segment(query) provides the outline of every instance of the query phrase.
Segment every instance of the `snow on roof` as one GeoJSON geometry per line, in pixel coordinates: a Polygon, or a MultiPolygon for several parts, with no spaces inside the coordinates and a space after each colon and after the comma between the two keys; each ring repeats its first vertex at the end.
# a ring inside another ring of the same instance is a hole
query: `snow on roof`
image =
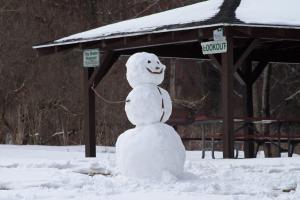
{"type": "Polygon", "coordinates": [[[130,33],[144,31],[151,31],[163,26],[177,24],[184,24],[193,22],[202,21],[206,20],[214,16],[219,11],[219,7],[223,4],[223,0],[208,0],[210,1],[203,2],[188,6],[182,7],[159,13],[147,16],[129,20],[124,21],[101,27],[91,30],[66,37],[56,41],[63,41],[75,39],[80,38],[95,38],[120,33],[130,33]]]}
{"type": "Polygon", "coordinates": [[[300,16],[299,12],[300,4],[300,0],[240,0],[240,5],[238,0],[209,0],[191,5],[170,10],[142,17],[119,22],[76,34],[53,41],[35,46],[32,48],[41,48],[62,45],[81,43],[92,41],[129,36],[140,35],[148,33],[154,33],[181,30],[201,28],[208,26],[231,25],[265,26],[279,27],[284,26],[290,26],[300,28],[300,16]]]}
{"type": "Polygon", "coordinates": [[[239,6],[236,11],[236,18],[246,23],[260,24],[281,25],[300,26],[300,1],[298,0],[242,0],[239,6]]]}
{"type": "MultiPolygon", "coordinates": [[[[152,32],[157,30],[161,30],[164,26],[179,24],[185,24],[195,22],[203,21],[213,17],[219,12],[219,9],[223,2],[223,0],[209,0],[207,1],[198,3],[191,5],[170,10],[159,13],[154,14],[147,16],[124,21],[104,26],[94,29],[76,34],[53,41],[56,43],[67,42],[68,44],[75,43],[79,40],[81,42],[93,40],[110,38],[118,36],[122,36],[135,33],[142,32],[152,32]]],[[[52,46],[50,45],[42,45],[38,47],[48,46],[52,46]]]]}

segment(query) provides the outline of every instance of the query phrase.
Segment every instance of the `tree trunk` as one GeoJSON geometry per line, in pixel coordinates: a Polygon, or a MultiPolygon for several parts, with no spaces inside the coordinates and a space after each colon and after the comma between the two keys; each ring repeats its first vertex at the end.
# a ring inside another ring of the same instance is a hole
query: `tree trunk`
{"type": "Polygon", "coordinates": [[[176,75],[176,59],[174,58],[173,57],[170,61],[170,87],[169,85],[170,91],[170,95],[171,99],[177,98],[176,97],[176,87],[175,89],[176,77],[175,79],[176,75]]]}

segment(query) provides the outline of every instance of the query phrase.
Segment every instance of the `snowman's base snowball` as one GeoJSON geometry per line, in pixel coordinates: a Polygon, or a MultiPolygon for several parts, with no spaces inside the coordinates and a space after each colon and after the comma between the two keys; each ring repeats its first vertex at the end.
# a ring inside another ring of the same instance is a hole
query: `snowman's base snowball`
{"type": "Polygon", "coordinates": [[[175,130],[170,126],[163,123],[157,123],[155,124],[141,126],[128,130],[119,136],[116,145],[117,166],[120,173],[126,176],[137,178],[144,178],[161,180],[166,172],[177,177],[183,173],[185,158],[185,149],[179,136],[175,130]]]}

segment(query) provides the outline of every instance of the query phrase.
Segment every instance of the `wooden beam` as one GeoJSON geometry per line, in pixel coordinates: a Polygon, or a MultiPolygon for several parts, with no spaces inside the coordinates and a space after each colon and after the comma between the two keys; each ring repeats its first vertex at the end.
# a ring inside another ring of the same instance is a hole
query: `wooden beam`
{"type": "Polygon", "coordinates": [[[83,92],[84,122],[83,132],[85,143],[85,156],[88,157],[96,157],[96,143],[95,124],[95,95],[93,91],[91,89],[89,84],[89,80],[94,70],[93,68],[83,68],[83,92]]]}
{"type": "Polygon", "coordinates": [[[118,52],[106,51],[101,58],[101,62],[100,66],[96,68],[96,69],[92,75],[89,80],[89,86],[92,86],[96,87],[102,79],[107,73],[115,62],[116,62],[120,55],[118,52]]]}
{"type": "Polygon", "coordinates": [[[118,58],[120,54],[113,52],[105,52],[104,56],[102,57],[102,61],[100,66],[94,70],[94,68],[83,68],[83,88],[84,116],[84,128],[83,128],[85,140],[85,153],[86,157],[96,157],[96,135],[95,131],[96,127],[95,120],[95,95],[91,88],[92,84],[95,88],[97,85],[109,70],[113,64],[118,58]]]}
{"type": "Polygon", "coordinates": [[[211,60],[215,66],[216,67],[220,70],[221,70],[222,66],[222,65],[219,60],[216,56],[216,55],[209,54],[208,56],[211,60]]]}
{"type": "Polygon", "coordinates": [[[199,38],[204,39],[208,39],[212,38],[212,30],[213,30],[219,27],[207,27],[205,28],[198,28],[186,30],[165,32],[153,33],[141,33],[141,35],[134,35],[115,38],[104,39],[84,42],[72,44],[63,44],[55,46],[44,47],[36,49],[40,55],[47,55],[52,54],[69,49],[77,47],[81,47],[82,49],[93,48],[99,48],[103,51],[117,51],[134,49],[139,48],[144,48],[161,46],[173,44],[181,44],[194,42],[198,42],[199,38]]]}
{"type": "MultiPolygon", "coordinates": [[[[36,49],[40,55],[47,55],[62,51],[76,47],[80,46],[80,44],[84,48],[97,48],[101,47],[102,50],[122,50],[138,48],[143,47],[160,46],[168,44],[176,44],[193,42],[197,42],[199,38],[206,39],[212,39],[212,31],[219,27],[215,26],[210,27],[206,27],[187,30],[165,32],[155,33],[146,33],[142,35],[132,36],[127,36],[120,38],[114,38],[102,40],[92,41],[82,43],[70,44],[66,44],[55,46],[40,48],[36,49]]],[[[235,26],[230,26],[233,30],[233,37],[238,38],[255,38],[262,39],[283,40],[287,40],[300,41],[300,29],[296,29],[291,27],[265,27],[243,26],[237,25],[235,26]]]]}
{"type": "Polygon", "coordinates": [[[242,75],[239,69],[235,71],[234,74],[235,79],[240,83],[240,85],[244,86],[246,84],[244,78],[243,73],[242,75]]]}
{"type": "Polygon", "coordinates": [[[227,39],[228,45],[227,52],[222,54],[222,66],[221,70],[222,100],[223,122],[223,131],[224,135],[223,142],[223,157],[226,158],[234,158],[234,151],[233,130],[234,126],[233,121],[233,72],[234,74],[233,67],[233,40],[232,36],[230,32],[230,28],[226,27],[224,31],[227,39]]]}
{"type": "Polygon", "coordinates": [[[280,52],[272,50],[263,50],[255,51],[251,54],[250,59],[254,61],[265,61],[277,63],[300,63],[300,58],[299,53],[300,55],[300,50],[298,49],[296,49],[292,51],[280,51],[280,52]],[[266,51],[269,51],[267,54],[266,51]]]}
{"type": "Polygon", "coordinates": [[[173,58],[187,58],[204,59],[208,59],[208,57],[201,54],[201,47],[199,43],[197,42],[190,42],[192,43],[176,44],[167,45],[156,47],[145,47],[132,49],[117,51],[122,55],[132,55],[133,53],[140,52],[146,52],[153,53],[160,57],[173,58]]]}
{"type": "Polygon", "coordinates": [[[245,74],[243,73],[245,72],[240,71],[242,70],[238,68],[236,71],[236,72],[239,76],[242,81],[243,84],[240,85],[246,85],[247,78],[245,74]]]}
{"type": "Polygon", "coordinates": [[[86,47],[91,48],[99,47],[103,50],[114,51],[120,51],[133,49],[140,48],[145,48],[161,46],[175,44],[182,44],[187,43],[198,42],[200,37],[203,39],[208,39],[212,38],[212,30],[217,27],[209,27],[204,29],[194,29],[188,30],[176,31],[157,33],[152,33],[141,35],[127,37],[107,39],[106,40],[87,42],[83,44],[85,49],[86,47]]]}
{"type": "Polygon", "coordinates": [[[259,62],[252,73],[251,74],[251,81],[250,79],[251,84],[255,83],[258,78],[264,70],[265,68],[268,64],[268,62],[266,61],[262,61],[264,62],[259,62]]]}
{"type": "MultiPolygon", "coordinates": [[[[239,68],[242,64],[248,57],[255,48],[257,45],[259,41],[258,39],[251,39],[251,40],[247,45],[245,49],[244,49],[242,53],[237,60],[234,65],[234,70],[235,74],[234,75],[235,77],[239,82],[242,86],[246,86],[247,85],[246,81],[247,77],[245,75],[239,68]]],[[[238,52],[235,52],[235,56],[237,53],[238,52]]]]}
{"type": "Polygon", "coordinates": [[[265,27],[245,26],[237,26],[239,25],[232,27],[233,31],[233,37],[248,38],[268,39],[277,40],[287,40],[300,41],[300,29],[297,29],[293,27],[284,26],[272,27],[265,27]]]}
{"type": "Polygon", "coordinates": [[[257,39],[252,39],[249,43],[246,48],[235,63],[234,66],[234,70],[238,69],[245,60],[255,48],[257,45],[259,40],[257,39]]]}
{"type": "MultiPolygon", "coordinates": [[[[222,65],[221,65],[219,60],[216,56],[216,55],[209,54],[208,56],[211,60],[213,62],[213,66],[219,70],[220,71],[221,71],[222,65]]],[[[241,72],[240,74],[240,70],[238,70],[234,72],[234,76],[237,81],[242,85],[245,85],[245,80],[244,82],[241,72]]]]}

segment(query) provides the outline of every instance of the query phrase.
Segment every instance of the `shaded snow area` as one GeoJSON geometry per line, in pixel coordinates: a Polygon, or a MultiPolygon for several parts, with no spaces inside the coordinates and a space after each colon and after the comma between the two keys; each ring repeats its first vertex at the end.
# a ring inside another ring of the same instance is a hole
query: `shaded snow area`
{"type": "Polygon", "coordinates": [[[97,148],[97,158],[84,158],[84,146],[61,147],[0,145],[0,200],[65,200],[69,199],[76,200],[88,199],[93,200],[160,200],[233,200],[255,199],[266,200],[270,199],[289,200],[300,200],[300,157],[286,158],[273,158],[266,159],[262,158],[252,159],[224,160],[220,159],[201,159],[200,151],[188,152],[184,175],[178,179],[166,176],[159,182],[147,180],[135,180],[115,174],[115,157],[114,148],[101,147],[97,148]]]}
{"type": "Polygon", "coordinates": [[[154,14],[147,16],[134,19],[128,20],[113,24],[104,26],[84,32],[72,35],[55,41],[56,42],[61,42],[70,40],[83,39],[100,38],[98,37],[112,36],[116,34],[123,33],[131,33],[147,31],[152,31],[157,28],[162,27],[167,25],[184,24],[193,22],[197,22],[206,20],[213,17],[219,12],[219,8],[222,4],[224,0],[208,0],[208,1],[195,4],[159,13],[154,14]]]}
{"type": "Polygon", "coordinates": [[[236,11],[236,17],[242,21],[246,23],[262,24],[283,25],[291,25],[300,26],[300,0],[242,0],[239,6],[236,11]]]}

